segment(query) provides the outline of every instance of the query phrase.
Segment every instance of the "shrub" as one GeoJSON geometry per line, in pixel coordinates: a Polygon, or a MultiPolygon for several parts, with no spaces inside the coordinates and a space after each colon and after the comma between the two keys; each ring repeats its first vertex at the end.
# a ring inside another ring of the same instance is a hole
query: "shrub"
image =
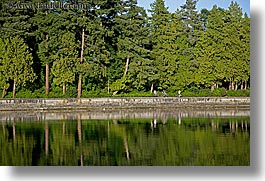
{"type": "Polygon", "coordinates": [[[213,94],[210,89],[202,89],[194,88],[194,87],[183,91],[182,94],[182,96],[187,97],[208,97],[213,96],[213,94]]]}
{"type": "Polygon", "coordinates": [[[66,95],[65,93],[66,97],[71,98],[76,98],[78,93],[77,92],[77,88],[72,86],[68,86],[70,87],[67,87],[66,91],[66,95]]]}
{"type": "Polygon", "coordinates": [[[227,96],[236,97],[249,97],[250,95],[250,90],[249,89],[247,90],[231,90],[227,91],[227,96]]]}
{"type": "MultiPolygon", "coordinates": [[[[192,87],[181,92],[182,97],[221,97],[225,96],[236,97],[249,97],[250,95],[250,91],[249,89],[245,90],[227,90],[224,88],[218,88],[213,91],[213,92],[209,89],[199,89],[195,87],[192,87]]],[[[77,91],[76,87],[68,87],[64,96],[62,93],[62,91],[60,87],[55,87],[49,92],[49,96],[45,94],[45,87],[41,87],[43,88],[38,89],[33,92],[28,89],[23,88],[19,90],[16,94],[16,98],[76,98],[77,96],[77,91]]],[[[115,94],[117,95],[112,96],[112,92],[111,91],[108,95],[107,88],[103,89],[99,89],[87,91],[88,90],[83,90],[82,95],[83,98],[87,98],[108,97],[153,97],[153,93],[149,91],[140,91],[134,90],[130,92],[126,92],[115,94]]],[[[167,94],[168,97],[175,97],[177,96],[177,92],[170,92],[166,90],[165,90],[167,94]]],[[[12,98],[12,91],[10,91],[6,94],[5,98],[12,98]]],[[[158,96],[161,97],[162,95],[161,91],[158,91],[158,96]]]]}
{"type": "Polygon", "coordinates": [[[105,97],[109,97],[113,94],[110,93],[109,95],[106,89],[97,89],[95,90],[89,90],[91,91],[84,90],[82,93],[82,97],[85,98],[90,98],[105,97]]]}
{"type": "Polygon", "coordinates": [[[134,91],[127,93],[123,93],[119,95],[119,94],[116,96],[127,97],[152,97],[153,95],[150,91],[146,92],[144,91],[140,91],[134,90],[134,91]]]}
{"type": "Polygon", "coordinates": [[[45,92],[45,87],[41,87],[43,88],[38,89],[33,92],[34,97],[37,98],[48,98],[48,94],[47,96],[45,92]]]}
{"type": "Polygon", "coordinates": [[[223,97],[227,95],[227,90],[224,88],[218,88],[216,89],[212,92],[213,96],[219,97],[223,97]]]}
{"type": "Polygon", "coordinates": [[[35,98],[34,94],[29,90],[27,89],[22,89],[16,93],[15,97],[18,98],[35,98]]]}

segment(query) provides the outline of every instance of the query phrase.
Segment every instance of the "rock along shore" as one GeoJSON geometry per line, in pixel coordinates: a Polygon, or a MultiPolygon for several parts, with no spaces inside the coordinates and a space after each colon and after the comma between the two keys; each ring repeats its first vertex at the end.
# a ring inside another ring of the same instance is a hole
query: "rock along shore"
{"type": "Polygon", "coordinates": [[[73,98],[46,98],[24,99],[0,99],[0,111],[38,111],[61,110],[104,110],[127,109],[152,108],[167,109],[169,108],[184,109],[239,109],[250,110],[250,97],[180,97],[182,98],[174,97],[132,97],[128,98],[83,98],[79,99],[73,98]]]}

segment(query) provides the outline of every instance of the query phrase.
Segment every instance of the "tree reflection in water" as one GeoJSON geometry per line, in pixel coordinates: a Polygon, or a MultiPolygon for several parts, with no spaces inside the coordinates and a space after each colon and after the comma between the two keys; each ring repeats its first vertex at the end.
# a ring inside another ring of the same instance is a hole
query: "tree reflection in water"
{"type": "Polygon", "coordinates": [[[123,166],[130,165],[165,165],[174,166],[205,165],[211,166],[222,165],[250,165],[250,117],[228,117],[224,118],[216,117],[197,118],[187,117],[182,117],[180,111],[174,118],[162,117],[157,117],[151,120],[151,125],[149,118],[133,119],[91,120],[83,120],[81,115],[77,117],[77,120],[33,121],[1,121],[2,127],[0,134],[0,141],[1,145],[0,156],[0,165],[55,165],[92,166],[119,165],[123,166]]]}

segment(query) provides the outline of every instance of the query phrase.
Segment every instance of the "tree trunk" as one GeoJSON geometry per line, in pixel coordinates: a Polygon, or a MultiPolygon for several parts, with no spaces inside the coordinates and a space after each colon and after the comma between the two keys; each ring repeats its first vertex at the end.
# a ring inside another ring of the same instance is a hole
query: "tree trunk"
{"type": "Polygon", "coordinates": [[[124,78],[125,77],[128,71],[129,63],[129,57],[128,55],[126,62],[124,74],[124,78]]]}
{"type": "Polygon", "coordinates": [[[239,84],[235,83],[235,90],[238,90],[238,85],[239,84]]]}
{"type": "Polygon", "coordinates": [[[244,89],[246,90],[248,85],[246,80],[245,83],[245,88],[244,89]]]}
{"type": "Polygon", "coordinates": [[[49,92],[49,65],[47,62],[46,67],[45,80],[45,91],[48,96],[49,92]]]}
{"type": "Polygon", "coordinates": [[[240,88],[242,91],[244,88],[244,82],[242,80],[240,88]]]}
{"type": "Polygon", "coordinates": [[[63,84],[63,95],[65,95],[66,90],[66,86],[64,82],[63,84]]]}
{"type": "Polygon", "coordinates": [[[2,92],[2,99],[3,99],[6,93],[5,89],[6,91],[6,87],[4,85],[2,92]]]}
{"type": "Polygon", "coordinates": [[[212,84],[211,87],[211,92],[213,92],[215,88],[215,84],[212,84]]]}
{"type": "Polygon", "coordinates": [[[153,93],[154,85],[152,82],[151,89],[151,93],[153,93]]]}
{"type": "MultiPolygon", "coordinates": [[[[49,63],[46,63],[45,79],[45,90],[47,96],[49,93],[49,63]]],[[[47,33],[46,37],[46,41],[47,43],[49,39],[49,35],[47,33]]],[[[46,49],[48,49],[48,44],[46,44],[46,49]]]]}
{"type": "Polygon", "coordinates": [[[15,98],[16,90],[16,80],[14,80],[13,87],[13,91],[12,98],[15,98]]]}
{"type": "Polygon", "coordinates": [[[80,74],[78,82],[78,98],[77,96],[78,100],[81,96],[82,90],[81,92],[82,86],[82,77],[80,74]]]}
{"type": "MultiPolygon", "coordinates": [[[[84,27],[82,30],[82,36],[81,51],[80,64],[84,63],[83,62],[84,50],[84,46],[85,36],[84,27]]],[[[78,98],[80,98],[82,93],[82,76],[80,73],[78,83],[78,98]]]]}
{"type": "Polygon", "coordinates": [[[108,94],[110,94],[110,88],[109,75],[108,77],[108,89],[107,87],[108,91],[108,94]]]}

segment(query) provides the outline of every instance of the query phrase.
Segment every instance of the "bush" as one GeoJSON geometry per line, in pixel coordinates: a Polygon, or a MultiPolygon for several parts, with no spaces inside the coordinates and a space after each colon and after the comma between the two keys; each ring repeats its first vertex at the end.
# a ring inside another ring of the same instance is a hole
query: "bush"
{"type": "Polygon", "coordinates": [[[183,95],[181,96],[188,97],[210,97],[215,95],[210,91],[212,90],[208,89],[202,89],[194,88],[195,87],[185,90],[181,93],[183,95]]]}
{"type": "Polygon", "coordinates": [[[72,86],[69,87],[69,85],[66,90],[66,92],[65,96],[69,98],[76,98],[78,93],[77,90],[77,88],[72,86]]]}
{"type": "Polygon", "coordinates": [[[224,88],[218,88],[216,89],[212,92],[213,96],[219,97],[223,97],[227,95],[227,90],[224,88]]]}
{"type": "MultiPolygon", "coordinates": [[[[182,97],[222,97],[226,96],[235,97],[249,97],[250,95],[250,91],[249,89],[245,90],[227,90],[224,88],[218,88],[213,91],[213,92],[209,89],[199,89],[195,87],[192,87],[181,92],[182,97]]],[[[45,87],[41,87],[43,88],[38,89],[33,92],[28,89],[23,88],[19,90],[16,94],[16,98],[76,98],[77,96],[77,91],[76,87],[68,87],[64,96],[62,93],[62,91],[60,87],[55,87],[49,92],[49,96],[45,94],[45,87]]],[[[88,98],[111,97],[153,97],[153,93],[149,91],[145,92],[146,91],[140,91],[134,90],[130,92],[119,93],[113,96],[111,91],[109,95],[106,89],[95,89],[97,90],[93,90],[87,91],[88,90],[83,90],[82,95],[83,98],[88,98]]],[[[170,97],[175,97],[177,96],[177,92],[167,92],[167,90],[166,89],[167,96],[170,97]]],[[[5,98],[12,98],[12,91],[10,91],[6,94],[5,98]]],[[[157,96],[161,97],[162,95],[161,91],[159,91],[157,96]]]]}
{"type": "Polygon", "coordinates": [[[48,98],[48,94],[47,96],[45,92],[45,87],[41,87],[43,88],[38,89],[33,92],[34,97],[37,98],[48,98]]]}
{"type": "Polygon", "coordinates": [[[97,90],[92,90],[88,91],[84,90],[82,93],[82,97],[85,98],[90,98],[105,97],[109,97],[113,94],[110,93],[109,95],[106,89],[100,89],[102,90],[95,89],[97,90]]]}
{"type": "Polygon", "coordinates": [[[212,93],[210,89],[189,89],[185,90],[182,92],[182,96],[187,97],[222,97],[226,96],[235,97],[249,97],[250,95],[250,90],[228,90],[228,91],[224,88],[216,88],[212,93]]]}
{"type": "Polygon", "coordinates": [[[7,92],[4,98],[12,98],[12,92],[10,91],[8,92],[7,92]]]}
{"type": "Polygon", "coordinates": [[[127,93],[118,94],[115,96],[122,97],[152,97],[153,95],[150,91],[146,92],[144,91],[140,91],[134,90],[134,91],[127,93]]]}
{"type": "Polygon", "coordinates": [[[247,90],[231,90],[227,91],[227,96],[234,97],[249,97],[250,95],[250,90],[249,89],[247,90]]]}
{"type": "Polygon", "coordinates": [[[18,98],[35,98],[34,94],[29,90],[27,89],[22,89],[16,93],[15,97],[18,98]]]}

